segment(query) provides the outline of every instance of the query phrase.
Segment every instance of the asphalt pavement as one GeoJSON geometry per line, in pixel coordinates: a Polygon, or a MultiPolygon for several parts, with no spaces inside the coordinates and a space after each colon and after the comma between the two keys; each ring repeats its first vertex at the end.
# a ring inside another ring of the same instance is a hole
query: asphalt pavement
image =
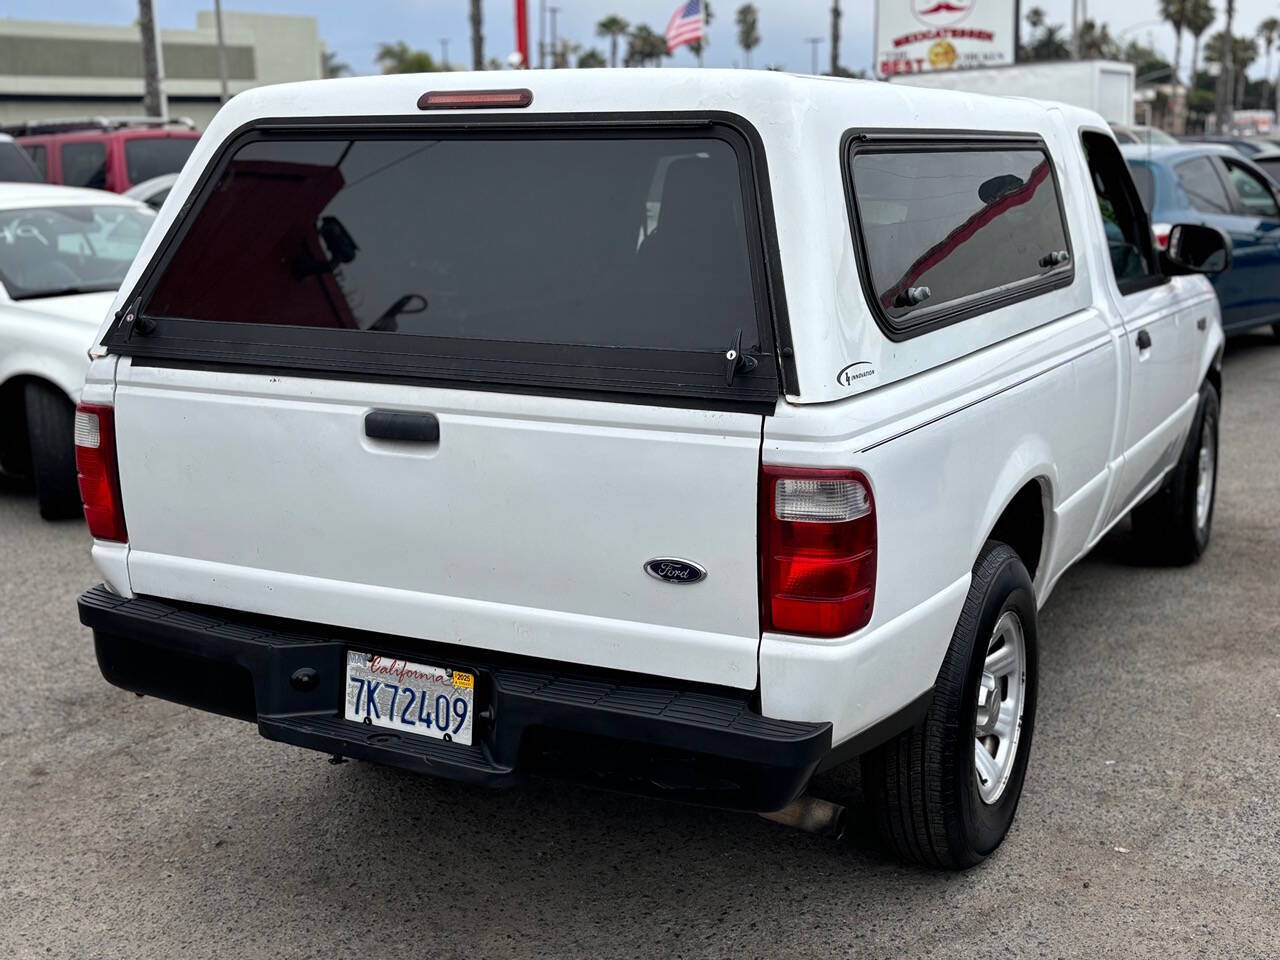
{"type": "MultiPolygon", "coordinates": [[[[1030,771],[1015,827],[997,855],[966,874],[943,874],[897,865],[858,839],[838,845],[744,815],[635,799],[546,781],[495,793],[358,763],[330,766],[323,756],[259,739],[253,726],[126,693],[103,682],[74,608],[77,593],[96,582],[83,525],[42,523],[29,494],[9,484],[0,493],[0,958],[185,958],[722,957],[1124,957],[1280,958],[1280,345],[1256,335],[1231,342],[1226,360],[1217,512],[1212,546],[1198,567],[1166,571],[1133,565],[1126,531],[1116,531],[1062,581],[1043,612],[1040,706],[1030,771]]],[[[820,778],[815,794],[857,802],[857,771],[845,768],[820,778]]]]}

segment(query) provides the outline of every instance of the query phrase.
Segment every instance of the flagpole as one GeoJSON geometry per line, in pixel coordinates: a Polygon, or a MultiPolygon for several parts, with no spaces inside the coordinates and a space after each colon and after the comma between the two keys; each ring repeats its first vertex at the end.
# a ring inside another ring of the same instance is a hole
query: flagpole
{"type": "Polygon", "coordinates": [[[707,44],[707,20],[706,16],[707,6],[707,0],[700,0],[699,4],[702,23],[702,35],[698,53],[698,68],[704,67],[704,51],[707,44]]]}

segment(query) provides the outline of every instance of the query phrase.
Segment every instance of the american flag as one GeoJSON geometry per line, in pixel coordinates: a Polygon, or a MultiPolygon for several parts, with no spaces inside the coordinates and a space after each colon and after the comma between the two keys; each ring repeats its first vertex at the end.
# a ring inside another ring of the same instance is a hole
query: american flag
{"type": "Polygon", "coordinates": [[[668,25],[666,32],[666,39],[668,50],[673,52],[680,46],[702,41],[704,37],[704,14],[702,0],[689,0],[676,9],[668,25]]]}

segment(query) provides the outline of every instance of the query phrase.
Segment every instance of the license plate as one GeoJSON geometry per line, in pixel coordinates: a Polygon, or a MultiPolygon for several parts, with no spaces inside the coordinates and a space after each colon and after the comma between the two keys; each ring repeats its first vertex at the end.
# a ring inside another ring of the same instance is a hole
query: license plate
{"type": "Polygon", "coordinates": [[[472,673],[355,651],[348,651],[344,716],[348,720],[408,733],[471,745],[472,731],[475,681],[472,673]]]}

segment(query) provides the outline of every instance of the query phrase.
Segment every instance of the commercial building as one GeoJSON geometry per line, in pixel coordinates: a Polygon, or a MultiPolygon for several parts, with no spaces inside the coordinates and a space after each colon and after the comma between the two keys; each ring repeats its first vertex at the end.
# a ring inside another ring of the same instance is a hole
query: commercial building
{"type": "MultiPolygon", "coordinates": [[[[110,26],[0,18],[0,123],[89,116],[137,116],[142,113],[143,59],[137,24],[110,26]]],[[[320,78],[322,49],[315,18],[306,16],[253,14],[223,10],[226,67],[230,95],[263,84],[320,78]]],[[[162,50],[171,115],[191,117],[202,129],[219,107],[221,89],[214,13],[199,12],[195,29],[162,29],[162,50]]]]}

